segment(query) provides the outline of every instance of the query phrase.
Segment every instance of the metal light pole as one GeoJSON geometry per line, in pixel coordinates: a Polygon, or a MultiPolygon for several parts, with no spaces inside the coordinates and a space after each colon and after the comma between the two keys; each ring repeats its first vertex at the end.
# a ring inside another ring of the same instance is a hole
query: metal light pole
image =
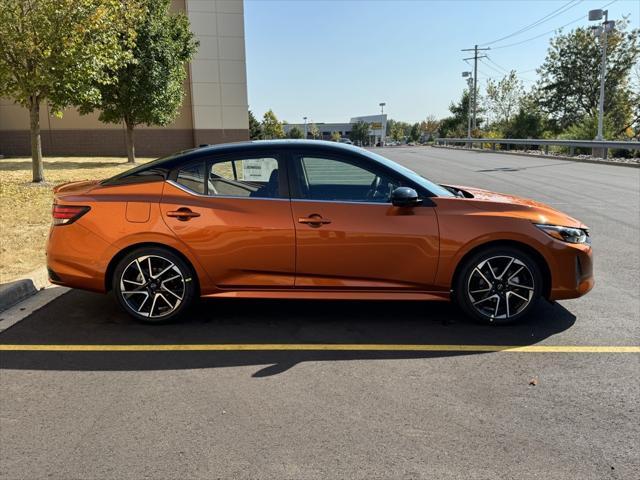
{"type": "Polygon", "coordinates": [[[615,21],[608,21],[608,10],[597,9],[589,11],[589,21],[600,21],[604,16],[604,22],[599,26],[592,27],[596,36],[600,39],[602,51],[602,57],[600,81],[599,105],[598,130],[595,140],[601,141],[604,140],[603,133],[604,101],[605,89],[606,67],[607,41],[607,34],[615,28],[615,21]]]}
{"type": "Polygon", "coordinates": [[[304,138],[305,140],[308,139],[307,126],[307,117],[305,116],[303,117],[304,123],[304,138]]]}
{"type": "MultiPolygon", "coordinates": [[[[380,137],[380,142],[381,146],[383,146],[384,140],[383,138],[385,134],[382,127],[382,120],[381,118],[380,137]]],[[[382,102],[378,104],[381,108],[381,115],[384,115],[384,107],[386,106],[386,102],[382,102]]]]}
{"type": "Polygon", "coordinates": [[[471,120],[472,98],[471,90],[473,87],[474,81],[474,77],[472,76],[472,72],[466,71],[462,73],[462,77],[467,77],[467,82],[469,89],[468,104],[469,102],[468,111],[468,119],[467,138],[471,139],[471,120]]]}

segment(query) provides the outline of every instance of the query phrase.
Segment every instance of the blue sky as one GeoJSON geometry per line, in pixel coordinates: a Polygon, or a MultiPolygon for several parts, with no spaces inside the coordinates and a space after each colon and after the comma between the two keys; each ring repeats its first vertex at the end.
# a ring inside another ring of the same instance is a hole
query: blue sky
{"type": "MultiPolygon", "coordinates": [[[[567,10],[523,33],[490,45],[496,47],[526,40],[582,17],[564,30],[587,24],[587,10],[603,7],[612,0],[425,1],[415,0],[341,1],[291,0],[287,1],[245,0],[245,26],[249,105],[257,117],[271,107],[281,120],[298,124],[304,115],[317,122],[347,122],[351,116],[378,113],[378,102],[386,102],[385,112],[392,118],[414,122],[433,114],[439,117],[447,115],[449,102],[458,98],[465,85],[460,73],[468,68],[460,49],[488,43],[512,33],[565,6],[567,10]]],[[[502,69],[519,71],[527,86],[536,78],[535,68],[543,62],[551,33],[523,44],[489,51],[490,59],[496,63],[479,64],[479,80],[484,87],[487,77],[500,78],[502,69]]],[[[609,18],[617,19],[630,14],[632,26],[638,26],[640,3],[636,0],[619,0],[608,6],[609,18]]]]}

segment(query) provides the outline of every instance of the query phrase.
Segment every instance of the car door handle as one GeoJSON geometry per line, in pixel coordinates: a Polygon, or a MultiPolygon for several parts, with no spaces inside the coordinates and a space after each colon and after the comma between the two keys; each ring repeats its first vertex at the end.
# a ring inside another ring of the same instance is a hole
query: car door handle
{"type": "Polygon", "coordinates": [[[192,218],[199,217],[201,213],[194,212],[188,208],[182,207],[177,210],[173,211],[168,211],[167,214],[168,217],[174,217],[181,221],[186,221],[192,218]]]}
{"type": "Polygon", "coordinates": [[[307,224],[315,227],[331,223],[331,220],[323,218],[318,214],[313,214],[307,217],[300,217],[298,220],[299,223],[307,224]]]}

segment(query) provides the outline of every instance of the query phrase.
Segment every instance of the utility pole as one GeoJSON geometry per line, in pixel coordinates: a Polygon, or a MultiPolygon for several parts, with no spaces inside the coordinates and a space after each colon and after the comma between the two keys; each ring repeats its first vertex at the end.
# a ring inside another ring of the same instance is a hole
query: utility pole
{"type": "Polygon", "coordinates": [[[307,122],[307,117],[305,116],[303,117],[304,123],[304,139],[306,140],[308,139],[307,122]]]}
{"type": "MultiPolygon", "coordinates": [[[[472,100],[472,96],[471,92],[473,80],[472,72],[466,71],[462,73],[462,77],[466,77],[469,90],[468,101],[468,111],[467,118],[468,116],[467,129],[467,138],[471,140],[471,122],[472,100]]],[[[469,143],[469,149],[471,146],[469,143]]]]}
{"type": "Polygon", "coordinates": [[[603,132],[604,103],[605,89],[606,66],[607,50],[607,34],[615,29],[615,21],[608,21],[608,10],[597,9],[589,11],[589,21],[598,21],[604,18],[604,22],[599,26],[591,27],[595,34],[600,39],[601,47],[601,64],[600,81],[599,102],[598,131],[595,140],[603,141],[603,132]]]}
{"type": "Polygon", "coordinates": [[[473,113],[472,111],[473,119],[473,128],[475,131],[477,125],[476,121],[477,103],[477,65],[478,59],[482,58],[486,58],[486,55],[478,55],[478,51],[483,51],[490,50],[490,47],[484,48],[478,48],[477,44],[471,49],[462,49],[461,51],[474,51],[474,56],[469,58],[465,58],[464,61],[474,59],[473,89],[473,113]]]}

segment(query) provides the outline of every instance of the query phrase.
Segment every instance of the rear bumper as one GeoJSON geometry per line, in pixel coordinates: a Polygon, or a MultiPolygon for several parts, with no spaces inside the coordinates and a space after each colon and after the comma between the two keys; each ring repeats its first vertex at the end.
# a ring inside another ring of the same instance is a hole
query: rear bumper
{"type": "Polygon", "coordinates": [[[52,226],[50,230],[47,246],[47,266],[50,281],[55,284],[99,292],[105,291],[104,277],[107,266],[105,259],[109,244],[90,231],[79,223],[73,223],[68,225],[52,226]]]}
{"type": "Polygon", "coordinates": [[[556,261],[551,273],[552,286],[549,296],[551,300],[560,300],[564,299],[577,298],[587,293],[594,287],[595,283],[593,272],[593,260],[592,249],[590,245],[570,245],[564,244],[564,248],[560,251],[556,250],[553,255],[556,261]]]}

